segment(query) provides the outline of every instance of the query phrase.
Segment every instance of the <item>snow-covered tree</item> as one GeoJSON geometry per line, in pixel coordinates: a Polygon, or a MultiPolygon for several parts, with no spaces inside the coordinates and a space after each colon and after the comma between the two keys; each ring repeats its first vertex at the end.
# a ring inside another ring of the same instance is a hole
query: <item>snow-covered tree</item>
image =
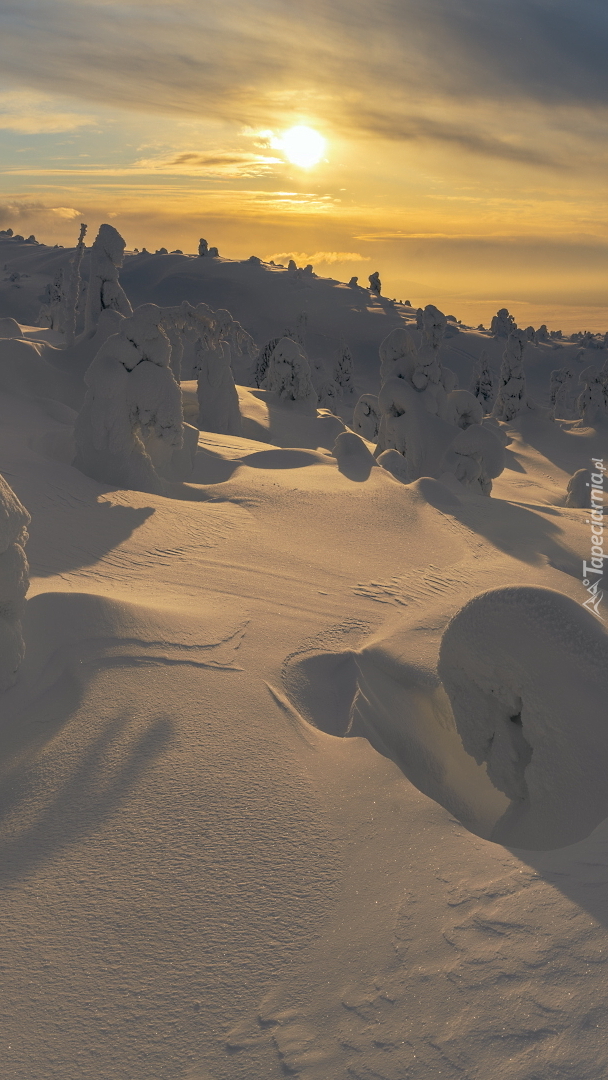
{"type": "Polygon", "coordinates": [[[90,335],[95,330],[101,311],[109,308],[126,317],[133,315],[131,304],[119,283],[118,272],[123,262],[125,241],[112,225],[102,224],[91,249],[91,256],[85,315],[85,334],[90,335]]]}
{"type": "Polygon", "coordinates": [[[302,311],[298,315],[292,327],[286,327],[280,337],[286,337],[297,342],[300,346],[305,346],[307,333],[308,321],[308,315],[306,311],[302,311]]]}
{"type": "Polygon", "coordinates": [[[580,373],[579,381],[583,383],[584,388],[578,398],[577,403],[579,413],[585,426],[594,426],[608,418],[608,371],[605,365],[604,370],[592,365],[586,368],[580,373]]]}
{"type": "Polygon", "coordinates": [[[526,339],[531,342],[535,342],[536,338],[536,329],[531,325],[527,327],[526,326],[525,331],[526,339]]]}
{"type": "Polygon", "coordinates": [[[270,357],[265,380],[265,389],[275,393],[284,401],[294,401],[315,409],[317,405],[317,395],[312,384],[310,366],[306,355],[299,344],[288,338],[284,337],[279,340],[270,357]]]}
{"type": "Polygon", "coordinates": [[[363,438],[372,443],[376,443],[378,438],[381,419],[381,414],[377,395],[365,394],[360,397],[355,406],[352,423],[352,430],[363,438]]]}
{"type": "Polygon", "coordinates": [[[107,339],[88,368],[85,377],[87,390],[83,407],[75,422],[76,457],[73,464],[84,473],[98,481],[136,490],[158,493],[162,492],[162,482],[155,466],[162,467],[183,444],[183,419],[180,389],[170,368],[170,343],[162,327],[162,311],[154,304],[140,306],[122,325],[120,331],[107,339]]]}
{"type": "Polygon", "coordinates": [[[558,416],[564,419],[569,418],[569,401],[570,393],[574,385],[575,375],[570,365],[563,368],[557,369],[551,372],[550,379],[550,405],[551,415],[554,420],[558,416]]]}
{"type": "Polygon", "coordinates": [[[381,343],[379,349],[381,384],[392,378],[411,378],[419,362],[418,351],[410,333],[403,325],[392,330],[381,343]]]}
{"type": "Polygon", "coordinates": [[[534,339],[535,343],[545,343],[550,341],[550,334],[546,325],[547,324],[542,324],[540,328],[535,332],[534,339]]]}
{"type": "Polygon", "coordinates": [[[460,431],[453,440],[445,453],[443,464],[446,472],[450,472],[465,486],[487,496],[491,494],[493,480],[503,472],[505,465],[505,448],[490,426],[477,422],[460,431]]]}
{"type": "Polygon", "coordinates": [[[501,366],[499,386],[496,400],[493,411],[493,416],[502,421],[510,422],[529,408],[526,391],[526,382],[523,364],[523,357],[526,340],[525,333],[519,330],[515,330],[509,334],[501,366]]]}
{"type": "Polygon", "coordinates": [[[341,339],[335,364],[333,374],[333,380],[338,388],[341,395],[345,398],[351,397],[354,392],[353,373],[353,361],[351,352],[349,347],[345,340],[341,339]]]}
{"type": "Polygon", "coordinates": [[[269,340],[262,348],[259,353],[253,375],[253,385],[259,388],[264,387],[269,362],[273,352],[281,338],[277,337],[269,340]]]}
{"type": "Polygon", "coordinates": [[[494,384],[492,374],[490,370],[487,351],[484,348],[475,364],[471,386],[471,393],[481,404],[485,413],[490,413],[494,399],[494,384]]]}
{"type": "Polygon", "coordinates": [[[503,337],[508,338],[511,333],[517,329],[515,321],[513,317],[506,308],[501,308],[492,319],[491,324],[491,333],[496,337],[503,337]]]}
{"type": "Polygon", "coordinates": [[[220,340],[215,348],[210,350],[199,340],[195,348],[196,355],[194,373],[197,380],[197,397],[199,405],[198,424],[199,429],[229,435],[242,436],[242,420],[239,407],[239,402],[231,367],[231,351],[227,341],[220,340]]]}
{"type": "Polygon", "coordinates": [[[424,328],[424,321],[423,317],[424,313],[422,308],[420,306],[416,311],[416,329],[422,332],[424,328]]]}
{"type": "Polygon", "coordinates": [[[428,348],[436,351],[440,347],[447,325],[447,320],[444,314],[437,308],[434,305],[430,304],[424,308],[422,322],[424,342],[428,348]]]}
{"type": "Polygon", "coordinates": [[[70,264],[69,282],[67,288],[65,308],[65,325],[66,345],[69,349],[75,344],[81,287],[80,269],[85,249],[84,239],[87,231],[87,225],[83,223],[80,227],[80,232],[75,251],[70,264]]]}
{"type": "Polygon", "coordinates": [[[204,257],[208,255],[209,250],[209,246],[207,240],[203,238],[199,239],[198,252],[199,257],[204,257]]]}
{"type": "Polygon", "coordinates": [[[23,659],[25,649],[22,635],[21,622],[25,604],[25,598],[29,585],[29,569],[24,549],[27,541],[30,516],[4,478],[0,475],[0,693],[15,683],[19,666],[23,659]]]}
{"type": "Polygon", "coordinates": [[[379,296],[381,295],[381,282],[379,276],[379,272],[374,272],[369,275],[369,287],[371,292],[379,296]]]}
{"type": "Polygon", "coordinates": [[[41,299],[43,305],[38,317],[38,325],[46,326],[55,331],[63,333],[65,329],[65,318],[66,298],[63,267],[59,267],[54,274],[53,281],[47,285],[46,290],[41,299]]]}
{"type": "Polygon", "coordinates": [[[351,278],[348,283],[349,287],[353,288],[357,288],[358,286],[358,277],[356,276],[351,277],[351,278]]]}

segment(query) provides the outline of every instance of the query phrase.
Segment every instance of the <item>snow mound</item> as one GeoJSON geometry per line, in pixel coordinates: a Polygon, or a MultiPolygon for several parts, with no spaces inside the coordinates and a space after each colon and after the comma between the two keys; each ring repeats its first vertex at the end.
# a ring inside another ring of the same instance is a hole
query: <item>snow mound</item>
{"type": "Polygon", "coordinates": [[[608,733],[606,729],[606,703],[608,699],[608,633],[601,622],[570,598],[547,588],[516,586],[491,590],[472,599],[453,619],[443,635],[438,670],[451,703],[456,725],[465,749],[479,765],[486,764],[489,780],[513,802],[494,832],[494,839],[523,847],[548,848],[571,844],[587,835],[608,813],[608,796],[605,779],[608,768],[608,733]]]}

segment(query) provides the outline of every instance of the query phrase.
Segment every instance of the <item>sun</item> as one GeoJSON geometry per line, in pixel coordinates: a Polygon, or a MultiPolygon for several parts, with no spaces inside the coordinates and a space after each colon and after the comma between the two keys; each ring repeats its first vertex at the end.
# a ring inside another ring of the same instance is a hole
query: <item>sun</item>
{"type": "Polygon", "coordinates": [[[316,130],[304,125],[297,125],[284,132],[280,140],[280,147],[290,162],[304,168],[312,167],[320,161],[325,151],[326,141],[316,130]]]}

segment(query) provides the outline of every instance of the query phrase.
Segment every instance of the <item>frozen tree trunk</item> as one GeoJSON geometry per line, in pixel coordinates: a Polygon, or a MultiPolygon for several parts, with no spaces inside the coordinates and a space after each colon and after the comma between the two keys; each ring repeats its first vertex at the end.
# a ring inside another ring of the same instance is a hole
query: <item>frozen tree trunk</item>
{"type": "Polygon", "coordinates": [[[493,416],[502,421],[510,422],[529,408],[526,391],[526,383],[523,365],[523,356],[526,339],[524,331],[516,330],[509,334],[501,366],[500,381],[497,398],[493,411],[493,416]]]}
{"type": "Polygon", "coordinates": [[[78,309],[81,288],[80,269],[85,248],[84,241],[87,229],[87,224],[81,224],[79,237],[74,255],[71,262],[70,271],[70,277],[67,291],[65,309],[65,324],[66,344],[68,348],[74,345],[76,337],[76,332],[78,309]]]}
{"type": "Polygon", "coordinates": [[[119,283],[118,270],[122,266],[125,245],[125,241],[111,225],[102,224],[91,250],[90,272],[85,315],[85,333],[89,336],[95,329],[101,312],[109,308],[126,317],[133,315],[131,304],[119,283]]]}
{"type": "Polygon", "coordinates": [[[196,347],[195,373],[197,378],[197,397],[199,405],[198,426],[201,430],[242,437],[243,431],[238,396],[232,373],[230,348],[227,342],[221,340],[215,350],[207,350],[199,340],[196,347]]]}
{"type": "Polygon", "coordinates": [[[24,549],[28,536],[27,529],[30,522],[29,515],[5,480],[0,475],[0,691],[5,691],[15,682],[19,666],[23,659],[25,649],[22,635],[21,622],[25,604],[25,598],[29,585],[29,569],[24,549]]]}

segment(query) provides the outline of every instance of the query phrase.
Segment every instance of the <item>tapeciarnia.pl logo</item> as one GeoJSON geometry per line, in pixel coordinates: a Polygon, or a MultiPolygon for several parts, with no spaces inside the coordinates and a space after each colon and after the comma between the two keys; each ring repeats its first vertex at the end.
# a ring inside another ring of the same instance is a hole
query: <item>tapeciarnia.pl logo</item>
{"type": "Polygon", "coordinates": [[[583,560],[583,584],[590,595],[582,605],[587,608],[600,618],[604,619],[599,609],[604,594],[602,589],[603,581],[605,556],[603,547],[604,527],[604,484],[606,469],[602,458],[591,459],[593,467],[590,477],[590,517],[585,523],[591,526],[591,555],[590,562],[583,560]]]}

